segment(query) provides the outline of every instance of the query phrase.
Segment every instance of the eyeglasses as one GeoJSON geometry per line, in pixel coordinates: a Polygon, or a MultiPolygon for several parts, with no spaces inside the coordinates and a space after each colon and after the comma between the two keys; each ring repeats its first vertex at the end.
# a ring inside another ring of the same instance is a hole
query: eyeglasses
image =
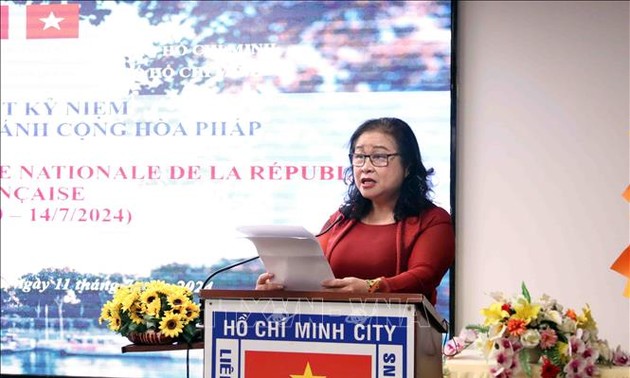
{"type": "Polygon", "coordinates": [[[372,165],[376,167],[386,167],[389,163],[390,157],[400,155],[397,153],[385,154],[381,153],[369,154],[360,154],[357,153],[353,154],[349,154],[349,156],[351,163],[354,167],[362,167],[365,163],[368,157],[372,165]]]}

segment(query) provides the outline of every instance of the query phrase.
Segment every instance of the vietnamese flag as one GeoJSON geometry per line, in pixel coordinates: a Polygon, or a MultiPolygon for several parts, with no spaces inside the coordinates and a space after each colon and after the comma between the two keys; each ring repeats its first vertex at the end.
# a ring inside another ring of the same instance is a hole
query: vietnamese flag
{"type": "Polygon", "coordinates": [[[49,5],[31,5],[27,6],[26,39],[32,39],[63,38],[78,38],[79,30],[79,4],[51,4],[49,5]]]}
{"type": "Polygon", "coordinates": [[[9,7],[4,5],[3,5],[1,6],[0,7],[0,39],[8,39],[9,29],[9,7]]]}
{"type": "Polygon", "coordinates": [[[372,355],[364,355],[335,354],[313,353],[306,353],[271,351],[245,351],[245,378],[267,378],[271,377],[302,378],[370,378],[372,374],[372,355]]]}

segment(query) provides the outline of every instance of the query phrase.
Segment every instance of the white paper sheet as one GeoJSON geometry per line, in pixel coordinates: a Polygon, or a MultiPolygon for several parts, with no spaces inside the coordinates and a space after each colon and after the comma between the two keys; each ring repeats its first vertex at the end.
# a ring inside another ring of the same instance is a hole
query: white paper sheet
{"type": "Polygon", "coordinates": [[[266,225],[262,226],[241,226],[236,229],[253,242],[267,271],[275,274],[272,282],[284,284],[285,290],[302,291],[322,291],[321,281],[334,278],[331,268],[315,236],[301,226],[281,225],[266,225]]]}

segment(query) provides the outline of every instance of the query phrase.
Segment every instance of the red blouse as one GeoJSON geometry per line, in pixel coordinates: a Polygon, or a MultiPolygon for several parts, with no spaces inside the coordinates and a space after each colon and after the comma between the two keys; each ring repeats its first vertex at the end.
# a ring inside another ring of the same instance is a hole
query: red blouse
{"type": "MultiPolygon", "coordinates": [[[[420,217],[409,217],[392,225],[376,226],[365,225],[355,220],[342,220],[318,239],[336,277],[355,277],[364,279],[384,277],[378,291],[423,294],[435,305],[437,295],[436,288],[453,262],[455,253],[455,236],[449,213],[438,206],[425,211],[420,217]]],[[[337,211],[330,218],[327,224],[331,224],[341,216],[337,211]]]]}
{"type": "Polygon", "coordinates": [[[388,277],[396,275],[396,224],[384,225],[368,225],[357,221],[353,231],[340,240],[334,254],[329,255],[329,262],[335,277],[355,277],[365,279],[371,279],[384,276],[388,277]]]}

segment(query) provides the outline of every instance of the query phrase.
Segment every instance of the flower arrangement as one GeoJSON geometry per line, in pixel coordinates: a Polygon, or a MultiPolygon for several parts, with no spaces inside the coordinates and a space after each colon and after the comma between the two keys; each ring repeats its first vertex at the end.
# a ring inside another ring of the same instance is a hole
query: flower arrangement
{"type": "Polygon", "coordinates": [[[579,315],[572,309],[565,309],[555,300],[546,295],[533,302],[528,290],[523,282],[521,294],[508,299],[501,293],[492,293],[494,301],[489,307],[480,310],[485,319],[482,325],[469,325],[457,336],[447,342],[444,348],[444,355],[448,357],[456,355],[469,346],[474,345],[481,350],[487,359],[492,359],[494,363],[489,370],[493,377],[508,378],[522,371],[528,377],[532,377],[530,362],[536,362],[542,357],[541,378],[567,377],[571,378],[596,376],[600,365],[630,366],[628,353],[621,350],[619,345],[613,352],[606,341],[598,338],[597,326],[588,304],[579,315]]]}
{"type": "Polygon", "coordinates": [[[191,291],[183,286],[168,284],[163,281],[156,280],[148,282],[137,282],[130,285],[118,287],[114,294],[113,299],[105,303],[102,308],[99,323],[108,322],[109,329],[129,338],[131,333],[158,332],[177,341],[184,341],[190,343],[198,334],[196,326],[199,322],[200,306],[193,302],[193,295],[191,291]]]}

